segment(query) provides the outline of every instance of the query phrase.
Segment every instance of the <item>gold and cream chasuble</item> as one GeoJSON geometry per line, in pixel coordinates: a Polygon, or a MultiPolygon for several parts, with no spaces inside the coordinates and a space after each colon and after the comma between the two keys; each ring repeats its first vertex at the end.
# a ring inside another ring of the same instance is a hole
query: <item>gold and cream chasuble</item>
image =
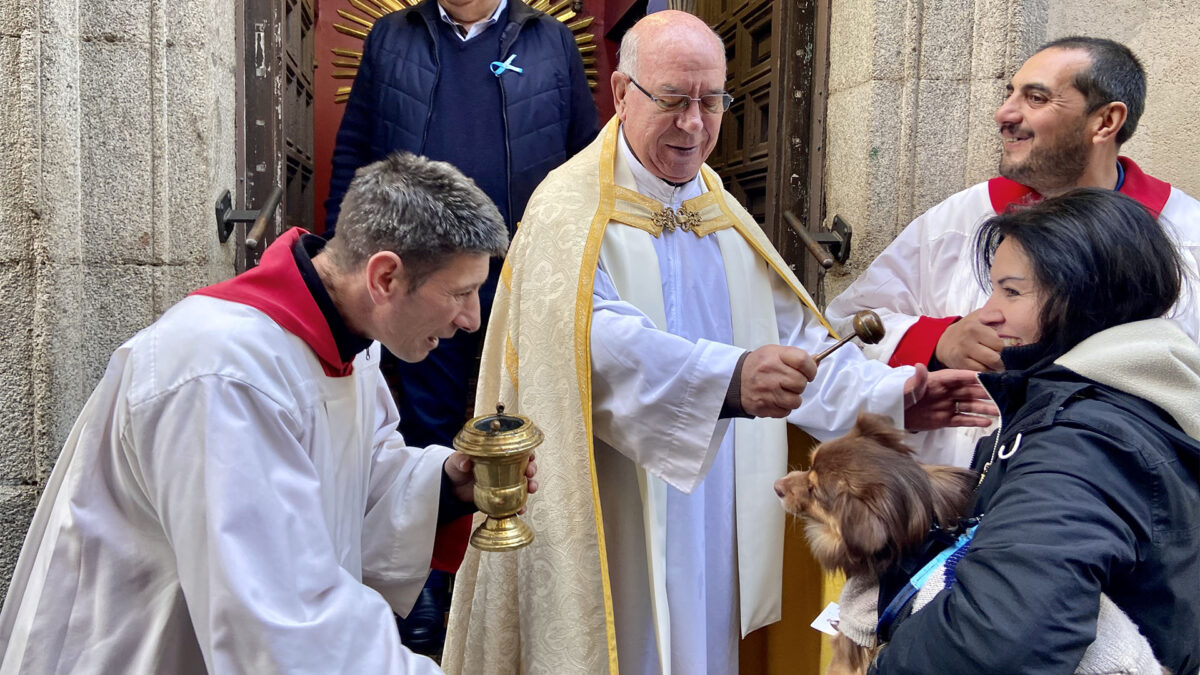
{"type": "MultiPolygon", "coordinates": [[[[636,673],[723,670],[736,663],[737,636],[779,619],[783,517],[770,484],[786,470],[785,420],[717,420],[737,356],[762,344],[784,342],[817,351],[831,338],[803,290],[758,228],[706,166],[696,180],[676,190],[651,177],[625,152],[615,120],[592,145],[547,178],[535,194],[511,248],[486,342],[477,409],[493,408],[497,400],[534,420],[548,436],[538,454],[542,491],[531,501],[528,518],[540,539],[516,554],[469,554],[459,575],[444,665],[448,672],[614,672],[636,673]],[[638,191],[662,197],[670,211],[638,191]]],[[[861,407],[898,417],[905,371],[893,371],[843,349],[806,390],[804,404],[788,419],[823,439],[847,430],[861,407]]]]}

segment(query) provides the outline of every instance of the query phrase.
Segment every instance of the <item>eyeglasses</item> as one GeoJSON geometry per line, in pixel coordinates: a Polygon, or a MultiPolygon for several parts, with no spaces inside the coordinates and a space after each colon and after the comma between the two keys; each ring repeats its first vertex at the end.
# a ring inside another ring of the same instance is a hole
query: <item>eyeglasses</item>
{"type": "Polygon", "coordinates": [[[669,113],[679,113],[685,111],[692,101],[697,101],[702,112],[709,114],[719,114],[727,111],[734,98],[728,93],[708,94],[695,98],[682,94],[674,94],[654,95],[641,86],[632,76],[626,74],[632,84],[654,102],[661,111],[669,113]]]}

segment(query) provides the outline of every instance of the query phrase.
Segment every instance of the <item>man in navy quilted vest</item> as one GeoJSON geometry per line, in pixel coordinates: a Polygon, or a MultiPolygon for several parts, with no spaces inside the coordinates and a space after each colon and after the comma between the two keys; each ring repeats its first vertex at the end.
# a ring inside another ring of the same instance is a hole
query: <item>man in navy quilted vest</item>
{"type": "MultiPolygon", "coordinates": [[[[334,237],[342,199],[356,170],[399,149],[450,163],[474,181],[494,201],[512,234],[531,193],[548,173],[588,144],[596,135],[597,115],[574,36],[560,21],[517,0],[425,0],[418,5],[378,19],[365,41],[363,56],[336,139],[324,236],[334,237]]],[[[400,428],[410,443],[450,445],[472,401],[477,354],[484,329],[445,340],[421,363],[405,363],[385,354],[383,366],[400,410],[400,428]]],[[[435,572],[421,599],[401,628],[407,646],[426,653],[439,652],[444,632],[442,612],[448,603],[446,579],[435,572]]],[[[480,294],[481,314],[486,325],[501,265],[497,259],[480,294]]]]}

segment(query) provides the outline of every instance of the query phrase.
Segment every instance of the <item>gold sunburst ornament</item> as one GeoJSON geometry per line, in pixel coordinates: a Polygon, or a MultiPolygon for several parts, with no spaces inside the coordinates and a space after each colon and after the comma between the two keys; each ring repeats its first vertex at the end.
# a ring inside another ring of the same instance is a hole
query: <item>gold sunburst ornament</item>
{"type": "MultiPolygon", "coordinates": [[[[594,52],[596,48],[595,37],[588,29],[595,19],[591,16],[583,17],[572,8],[573,0],[560,0],[552,4],[550,0],[526,0],[526,4],[553,17],[567,26],[575,36],[575,41],[582,57],[589,87],[595,89],[597,73],[594,52]]],[[[364,40],[376,21],[386,14],[418,4],[419,0],[346,0],[357,12],[339,8],[336,13],[351,24],[335,23],[334,28],[342,34],[364,40]]],[[[330,49],[334,56],[330,62],[334,69],[331,77],[338,79],[354,80],[361,62],[363,52],[337,47],[330,49]]],[[[335,103],[346,103],[352,86],[342,86],[335,91],[335,103]]]]}

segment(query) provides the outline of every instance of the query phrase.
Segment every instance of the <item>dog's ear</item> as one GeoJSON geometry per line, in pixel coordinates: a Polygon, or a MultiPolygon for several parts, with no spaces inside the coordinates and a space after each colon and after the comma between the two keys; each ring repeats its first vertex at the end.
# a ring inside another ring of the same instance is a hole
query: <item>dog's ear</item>
{"type": "Polygon", "coordinates": [[[906,431],[896,428],[888,417],[881,415],[864,411],[859,413],[855,426],[850,434],[873,440],[879,444],[902,454],[912,456],[913,450],[905,442],[909,435],[906,431]]]}
{"type": "Polygon", "coordinates": [[[971,470],[950,466],[922,465],[931,482],[934,511],[940,525],[947,526],[968,515],[965,511],[976,485],[978,474],[971,470]]]}
{"type": "Polygon", "coordinates": [[[837,519],[848,562],[844,571],[848,576],[873,573],[876,554],[889,546],[890,538],[887,524],[877,515],[869,502],[880,497],[876,494],[856,494],[847,488],[838,494],[832,511],[837,519]]]}

